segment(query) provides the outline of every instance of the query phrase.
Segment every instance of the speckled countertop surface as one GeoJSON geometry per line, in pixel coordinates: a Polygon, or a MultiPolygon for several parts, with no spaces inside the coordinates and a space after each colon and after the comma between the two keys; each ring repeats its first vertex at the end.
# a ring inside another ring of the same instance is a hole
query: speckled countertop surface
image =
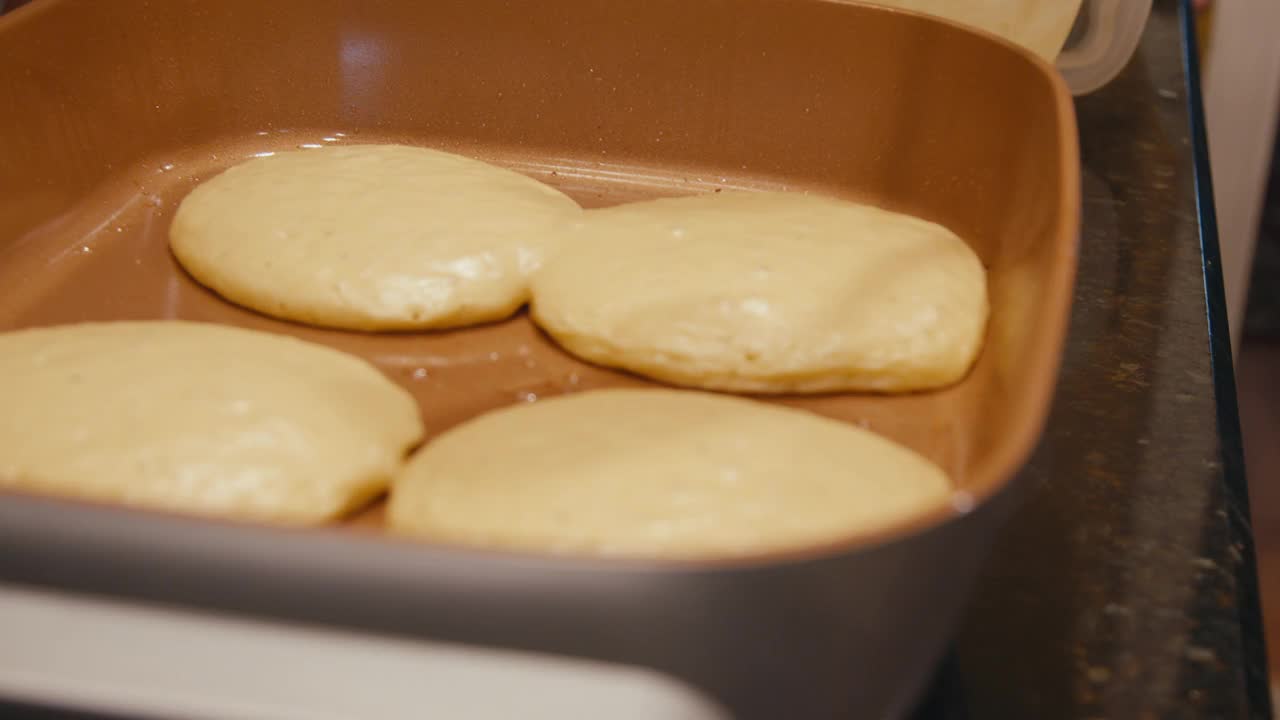
{"type": "Polygon", "coordinates": [[[1197,156],[1194,67],[1185,67],[1184,20],[1177,2],[1157,2],[1137,55],[1120,78],[1099,92],[1077,100],[1083,167],[1083,232],[1075,307],[1057,399],[1043,442],[1029,469],[1033,489],[996,546],[955,651],[922,718],[1269,718],[1264,654],[1236,413],[1211,207],[1197,212],[1197,156]],[[1202,216],[1208,239],[1202,252],[1202,216]]]}

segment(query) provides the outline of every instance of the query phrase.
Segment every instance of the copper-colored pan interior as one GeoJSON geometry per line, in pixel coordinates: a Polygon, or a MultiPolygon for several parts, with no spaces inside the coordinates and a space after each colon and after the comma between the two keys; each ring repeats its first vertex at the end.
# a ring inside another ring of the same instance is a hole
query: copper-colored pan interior
{"type": "MultiPolygon", "coordinates": [[[[981,499],[1010,479],[1034,442],[1047,410],[1061,346],[1074,264],[1078,193],[1070,100],[1047,67],[1001,43],[909,15],[815,0],[657,0],[621,5],[611,0],[404,2],[199,0],[87,2],[40,0],[0,21],[0,323],[2,329],[93,320],[175,318],[222,322],[296,335],[365,356],[417,396],[432,435],[489,408],[564,392],[645,382],[576,361],[554,347],[523,315],[499,324],[451,332],[379,335],[319,330],[269,319],[230,305],[194,283],[175,263],[166,248],[168,223],[178,202],[195,183],[259,152],[333,143],[399,141],[458,151],[519,169],[569,193],[586,206],[732,187],[813,189],[881,204],[946,224],[972,244],[989,269],[993,310],[986,347],[969,378],[947,390],[903,396],[841,395],[777,400],[871,428],[934,459],[971,498],[981,499]]],[[[357,524],[378,526],[376,507],[357,524]]]]}

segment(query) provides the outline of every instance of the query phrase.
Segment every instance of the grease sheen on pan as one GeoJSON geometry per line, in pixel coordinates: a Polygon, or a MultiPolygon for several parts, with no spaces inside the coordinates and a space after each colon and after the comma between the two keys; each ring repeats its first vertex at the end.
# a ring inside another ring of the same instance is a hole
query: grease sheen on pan
{"type": "Polygon", "coordinates": [[[170,244],[177,259],[196,280],[231,301],[271,316],[320,326],[359,330],[405,330],[455,327],[500,319],[516,311],[528,298],[528,275],[539,266],[563,219],[581,212],[576,203],[565,195],[524,175],[462,156],[424,148],[395,145],[351,145],[280,153],[239,164],[196,187],[182,202],[171,225],[170,244]]]}
{"type": "Polygon", "coordinates": [[[363,360],[334,350],[281,335],[205,323],[156,321],[78,324],[0,333],[0,396],[6,399],[0,418],[0,487],[194,514],[309,525],[335,518],[381,492],[423,430],[414,398],[363,360]]]}
{"type": "Polygon", "coordinates": [[[533,279],[533,319],[568,351],[591,362],[627,370],[678,385],[714,390],[758,393],[925,390],[954,383],[966,374],[980,350],[988,313],[985,270],[975,253],[957,236],[938,224],[865,205],[796,193],[729,192],[643,202],[590,211],[566,230],[568,241],[533,279]]]}
{"type": "Polygon", "coordinates": [[[391,530],[443,542],[522,551],[659,558],[725,557],[801,548],[884,529],[947,503],[951,487],[943,472],[920,455],[864,429],[802,411],[746,399],[687,390],[619,389],[583,392],[505,408],[479,416],[435,438],[408,462],[392,486],[388,516],[391,530]]]}

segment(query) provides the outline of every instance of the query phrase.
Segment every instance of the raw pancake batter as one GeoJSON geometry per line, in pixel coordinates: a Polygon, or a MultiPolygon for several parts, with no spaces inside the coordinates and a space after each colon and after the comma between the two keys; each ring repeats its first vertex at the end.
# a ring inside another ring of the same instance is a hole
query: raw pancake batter
{"type": "Polygon", "coordinates": [[[181,204],[171,227],[171,247],[178,260],[195,279],[229,300],[272,316],[320,326],[360,330],[404,330],[454,327],[501,319],[516,311],[528,298],[527,276],[537,268],[561,221],[580,212],[574,200],[522,174],[453,154],[409,146],[358,145],[279,153],[236,166],[195,188],[181,204]]]}
{"type": "Polygon", "coordinates": [[[0,487],[188,513],[310,525],[334,519],[380,493],[423,431],[415,400],[372,366],[353,356],[284,336],[212,324],[160,321],[79,324],[0,333],[0,397],[5,398],[5,411],[0,414],[0,487]]]}
{"type": "Polygon", "coordinates": [[[691,391],[630,389],[590,391],[513,406],[482,415],[437,437],[411,459],[394,482],[387,519],[392,530],[444,542],[529,551],[665,558],[732,556],[798,548],[837,541],[886,528],[946,504],[951,488],[940,468],[911,451],[858,427],[801,411],[745,399],[691,391]]]}
{"type": "Polygon", "coordinates": [[[981,348],[988,312],[985,271],[977,256],[960,238],[938,224],[864,205],[796,193],[735,192],[650,201],[587,212],[567,230],[569,240],[534,279],[532,313],[536,322],[570,352],[586,360],[685,386],[716,390],[761,393],[924,390],[952,384],[965,376],[981,348]]]}

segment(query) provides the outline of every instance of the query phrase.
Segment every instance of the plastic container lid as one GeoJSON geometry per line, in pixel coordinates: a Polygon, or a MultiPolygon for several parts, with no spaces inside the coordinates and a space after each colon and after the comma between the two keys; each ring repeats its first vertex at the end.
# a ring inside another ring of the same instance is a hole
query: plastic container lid
{"type": "Polygon", "coordinates": [[[1086,0],[1064,48],[1057,57],[1056,64],[1072,92],[1077,95],[1089,93],[1105,85],[1120,73],[1136,51],[1152,7],[1152,0],[1086,0]]]}

